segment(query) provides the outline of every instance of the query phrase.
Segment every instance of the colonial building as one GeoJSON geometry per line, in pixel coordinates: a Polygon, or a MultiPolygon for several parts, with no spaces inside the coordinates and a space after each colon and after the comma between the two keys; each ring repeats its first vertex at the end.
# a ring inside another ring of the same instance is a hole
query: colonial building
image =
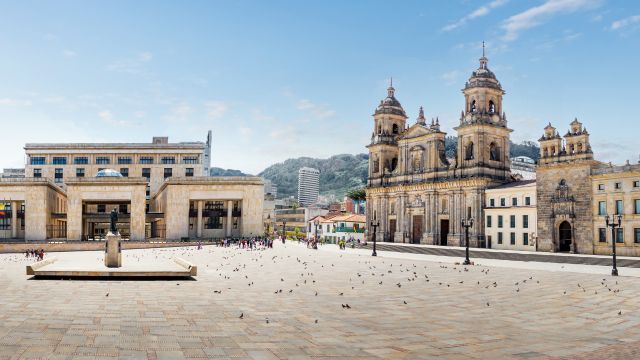
{"type": "Polygon", "coordinates": [[[485,223],[487,247],[495,249],[501,249],[535,251],[537,218],[536,199],[536,180],[527,181],[517,181],[491,188],[486,190],[485,223]]]}
{"type": "Polygon", "coordinates": [[[488,67],[488,59],[482,54],[479,67],[474,71],[463,89],[464,105],[456,130],[458,136],[457,153],[454,159],[447,159],[445,152],[445,133],[440,130],[439,118],[433,119],[428,123],[421,107],[415,122],[408,125],[405,111],[395,96],[395,90],[392,85],[388,89],[387,97],[381,101],[373,115],[374,123],[369,148],[369,178],[367,188],[367,224],[372,221],[381,223],[377,230],[377,240],[445,245],[460,245],[463,231],[461,224],[462,219],[472,218],[476,220],[470,231],[471,246],[484,246],[484,228],[483,213],[485,194],[487,188],[512,181],[509,157],[509,130],[503,107],[503,89],[495,75],[488,67]]]}

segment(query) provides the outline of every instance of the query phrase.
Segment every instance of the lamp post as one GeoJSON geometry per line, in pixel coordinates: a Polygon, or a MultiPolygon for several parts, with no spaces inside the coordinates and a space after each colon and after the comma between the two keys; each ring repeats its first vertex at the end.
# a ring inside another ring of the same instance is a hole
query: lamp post
{"type": "Polygon", "coordinates": [[[376,237],[377,227],[381,226],[380,225],[380,222],[375,220],[375,217],[374,219],[371,223],[371,227],[373,228],[373,249],[372,256],[377,256],[376,247],[376,237]]]}
{"type": "Polygon", "coordinates": [[[315,238],[316,242],[317,242],[319,238],[318,235],[318,229],[319,221],[317,218],[314,222],[315,228],[315,238]]]}
{"type": "Polygon", "coordinates": [[[283,221],[283,234],[282,243],[285,244],[286,234],[286,221],[283,221]]]}
{"type": "Polygon", "coordinates": [[[616,259],[616,227],[619,228],[621,227],[621,223],[622,215],[618,214],[619,215],[615,215],[610,219],[609,215],[606,215],[605,220],[606,226],[611,228],[612,238],[612,269],[611,276],[618,276],[618,273],[616,259]],[[615,221],[617,217],[617,222],[615,221]]]}
{"type": "Polygon", "coordinates": [[[469,228],[473,226],[473,218],[468,218],[470,219],[462,219],[461,224],[465,229],[466,252],[465,250],[466,257],[465,260],[462,265],[470,265],[471,263],[469,257],[469,228]]]}

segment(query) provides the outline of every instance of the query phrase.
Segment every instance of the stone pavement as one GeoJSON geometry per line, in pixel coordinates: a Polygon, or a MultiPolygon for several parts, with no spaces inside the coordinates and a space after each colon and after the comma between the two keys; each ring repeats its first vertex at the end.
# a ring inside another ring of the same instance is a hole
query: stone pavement
{"type": "MultiPolygon", "coordinates": [[[[314,251],[295,244],[287,244],[268,251],[249,251],[209,246],[200,251],[194,248],[125,250],[123,262],[163,262],[177,255],[199,265],[199,275],[195,281],[84,281],[29,280],[23,273],[28,261],[18,254],[0,255],[0,359],[42,358],[61,359],[173,359],[196,358],[245,359],[504,359],[597,359],[608,358],[631,359],[640,357],[640,278],[482,266],[463,267],[458,265],[413,259],[375,258],[353,252],[314,251]]],[[[61,262],[92,258],[102,261],[102,252],[56,253],[61,262]]]]}

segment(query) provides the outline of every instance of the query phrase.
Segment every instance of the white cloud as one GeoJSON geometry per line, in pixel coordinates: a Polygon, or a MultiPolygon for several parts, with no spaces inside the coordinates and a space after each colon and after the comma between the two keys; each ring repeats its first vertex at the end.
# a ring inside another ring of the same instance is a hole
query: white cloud
{"type": "Polygon", "coordinates": [[[454,30],[464,25],[469,21],[474,19],[488,15],[492,9],[497,8],[507,3],[510,0],[494,0],[489,3],[478,8],[473,11],[455,22],[449,24],[442,28],[442,31],[449,31],[454,30]]]}
{"type": "Polygon", "coordinates": [[[324,119],[332,117],[337,113],[325,105],[318,105],[307,99],[300,99],[295,107],[299,110],[310,112],[315,118],[320,119],[324,119]]]}
{"type": "Polygon", "coordinates": [[[635,24],[640,23],[640,15],[635,15],[633,16],[632,16],[615,21],[612,23],[610,29],[615,31],[628,26],[631,25],[635,24]]]}
{"type": "Polygon", "coordinates": [[[461,72],[457,70],[453,70],[445,73],[441,75],[441,77],[444,81],[446,85],[452,85],[458,82],[458,79],[461,74],[461,72]]]}
{"type": "Polygon", "coordinates": [[[252,133],[252,129],[248,127],[244,126],[242,126],[238,128],[238,131],[242,140],[245,141],[249,140],[249,137],[250,139],[252,133]]]}
{"type": "Polygon", "coordinates": [[[228,105],[224,102],[220,101],[209,101],[205,103],[205,105],[207,116],[211,119],[215,119],[220,118],[225,114],[228,109],[228,105]]]}
{"type": "Polygon", "coordinates": [[[116,120],[113,115],[111,111],[107,110],[103,110],[99,112],[98,113],[98,117],[105,123],[109,125],[121,126],[125,126],[129,125],[126,121],[120,120],[116,120]]]}
{"type": "Polygon", "coordinates": [[[602,0],[546,0],[543,4],[528,9],[510,17],[503,23],[502,27],[505,32],[502,38],[506,41],[512,41],[518,38],[520,32],[541,25],[551,17],[558,14],[569,13],[595,8],[601,4],[602,0]]]}
{"type": "Polygon", "coordinates": [[[32,102],[29,100],[25,100],[10,98],[0,98],[0,106],[31,106],[32,102]]]}
{"type": "Polygon", "coordinates": [[[193,111],[192,107],[188,103],[184,102],[180,102],[171,107],[168,114],[165,117],[165,119],[171,122],[186,122],[193,111]]]}
{"type": "Polygon", "coordinates": [[[122,59],[115,61],[112,63],[107,65],[106,68],[109,71],[125,73],[134,74],[142,73],[144,64],[150,62],[153,58],[153,54],[149,52],[139,52],[136,57],[122,59]]]}
{"type": "Polygon", "coordinates": [[[77,52],[76,52],[72,50],[66,49],[63,51],[63,55],[66,57],[71,58],[77,56],[77,52]]]}

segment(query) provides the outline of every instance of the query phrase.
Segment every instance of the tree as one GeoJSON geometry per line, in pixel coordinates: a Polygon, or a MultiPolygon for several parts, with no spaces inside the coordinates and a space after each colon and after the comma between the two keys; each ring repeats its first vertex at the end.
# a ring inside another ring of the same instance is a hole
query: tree
{"type": "Polygon", "coordinates": [[[366,199],[366,190],[363,188],[355,188],[357,189],[352,189],[347,192],[347,197],[353,200],[358,202],[367,200],[366,199]]]}

